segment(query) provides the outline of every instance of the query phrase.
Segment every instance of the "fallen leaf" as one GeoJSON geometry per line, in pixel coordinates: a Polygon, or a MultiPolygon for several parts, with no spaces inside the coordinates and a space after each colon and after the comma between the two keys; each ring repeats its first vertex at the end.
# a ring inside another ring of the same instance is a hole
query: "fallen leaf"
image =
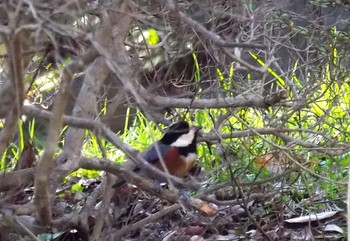
{"type": "Polygon", "coordinates": [[[204,228],[200,226],[196,225],[198,226],[191,226],[187,227],[184,233],[187,235],[198,235],[203,233],[204,232],[204,228]]]}
{"type": "Polygon", "coordinates": [[[324,229],[324,231],[335,232],[342,233],[343,235],[344,231],[344,230],[337,225],[333,224],[328,224],[324,229]]]}
{"type": "Polygon", "coordinates": [[[303,216],[295,218],[285,220],[285,222],[290,223],[306,223],[310,222],[315,221],[326,219],[331,217],[338,213],[338,211],[331,211],[329,212],[325,212],[316,214],[312,214],[305,216],[303,216]]]}
{"type": "Polygon", "coordinates": [[[204,241],[203,237],[202,237],[195,235],[191,237],[189,241],[204,241]]]}

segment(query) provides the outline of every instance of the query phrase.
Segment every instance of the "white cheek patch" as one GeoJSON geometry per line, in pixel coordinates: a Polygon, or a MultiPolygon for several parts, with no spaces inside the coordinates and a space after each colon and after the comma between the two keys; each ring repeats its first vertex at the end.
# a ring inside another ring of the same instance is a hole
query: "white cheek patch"
{"type": "Polygon", "coordinates": [[[176,147],[185,147],[191,144],[193,140],[195,137],[195,131],[194,129],[190,129],[190,131],[186,134],[180,136],[175,142],[171,144],[171,146],[176,147]]]}

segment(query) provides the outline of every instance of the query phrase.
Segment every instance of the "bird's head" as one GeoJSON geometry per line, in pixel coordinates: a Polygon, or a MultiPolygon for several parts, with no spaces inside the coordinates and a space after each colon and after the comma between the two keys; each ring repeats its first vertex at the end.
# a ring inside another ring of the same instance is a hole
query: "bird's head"
{"type": "Polygon", "coordinates": [[[174,123],[168,127],[168,128],[160,141],[164,144],[166,144],[175,147],[186,147],[192,144],[196,143],[197,134],[198,132],[201,128],[200,126],[191,126],[185,121],[180,121],[175,123],[174,123]]]}

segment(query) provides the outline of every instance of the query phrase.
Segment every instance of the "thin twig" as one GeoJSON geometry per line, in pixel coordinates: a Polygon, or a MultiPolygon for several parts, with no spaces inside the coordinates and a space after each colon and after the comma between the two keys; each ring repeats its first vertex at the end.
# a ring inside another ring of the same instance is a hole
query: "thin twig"
{"type": "Polygon", "coordinates": [[[136,230],[142,227],[147,224],[155,221],[158,220],[166,215],[170,214],[170,213],[174,212],[180,208],[181,208],[181,205],[177,204],[173,204],[172,206],[164,208],[156,213],[133,224],[129,224],[125,226],[118,231],[109,236],[110,240],[119,240],[126,234],[134,230],[136,230]]]}
{"type": "Polygon", "coordinates": [[[265,49],[268,47],[266,46],[261,44],[245,43],[229,42],[224,40],[217,34],[211,31],[209,31],[202,25],[198,22],[194,20],[187,15],[183,12],[178,10],[174,1],[168,1],[170,0],[166,1],[169,8],[176,13],[177,13],[180,19],[187,24],[196,31],[212,41],[216,44],[222,47],[227,47],[252,48],[256,48],[265,49]]]}
{"type": "Polygon", "coordinates": [[[30,237],[37,241],[41,241],[40,239],[36,237],[36,235],[30,230],[20,221],[19,220],[16,216],[15,219],[15,220],[18,225],[25,230],[30,237]]]}

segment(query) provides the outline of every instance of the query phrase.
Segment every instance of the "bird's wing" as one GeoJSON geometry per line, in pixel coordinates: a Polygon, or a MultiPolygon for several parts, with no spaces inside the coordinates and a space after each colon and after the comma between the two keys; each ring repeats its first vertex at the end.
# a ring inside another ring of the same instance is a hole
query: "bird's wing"
{"type": "Polygon", "coordinates": [[[166,145],[159,142],[156,142],[156,143],[152,145],[147,149],[143,152],[141,153],[141,157],[149,163],[151,164],[155,164],[160,158],[160,156],[163,157],[165,156],[170,147],[169,145],[166,145]]]}

